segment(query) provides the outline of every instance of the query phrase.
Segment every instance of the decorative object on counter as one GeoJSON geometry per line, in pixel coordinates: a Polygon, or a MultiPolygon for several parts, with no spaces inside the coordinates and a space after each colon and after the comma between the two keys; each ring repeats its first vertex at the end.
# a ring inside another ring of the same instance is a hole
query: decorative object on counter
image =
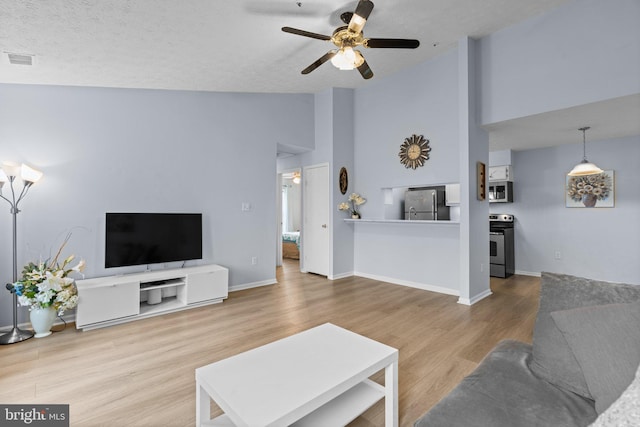
{"type": "MultiPolygon", "coordinates": [[[[4,162],[0,174],[0,198],[4,199],[10,204],[13,221],[13,282],[17,282],[17,215],[20,211],[19,204],[23,199],[33,184],[37,182],[42,176],[42,172],[36,170],[24,164],[20,165],[12,162],[4,162]],[[23,180],[23,187],[17,198],[15,193],[14,182],[18,176],[23,180]],[[11,199],[2,195],[1,191],[4,183],[8,181],[11,193],[11,199]]],[[[11,344],[23,341],[33,337],[33,332],[22,330],[18,328],[17,315],[17,307],[18,303],[17,296],[14,292],[13,299],[13,329],[0,337],[0,344],[11,344]]]]}
{"type": "Polygon", "coordinates": [[[363,197],[356,193],[352,193],[349,197],[347,202],[343,202],[338,205],[338,210],[345,211],[350,211],[352,219],[360,219],[361,217],[357,207],[363,204],[367,201],[363,197]]]}
{"type": "Polygon", "coordinates": [[[582,176],[567,176],[566,181],[566,207],[588,208],[595,207],[614,207],[614,197],[615,193],[614,174],[614,170],[607,170],[599,174],[595,174],[582,176]]]}
{"type": "Polygon", "coordinates": [[[484,201],[486,197],[486,168],[485,164],[481,162],[477,162],[477,200],[484,201]]]}
{"type": "Polygon", "coordinates": [[[599,174],[604,171],[593,163],[589,162],[586,157],[586,131],[590,129],[590,127],[583,127],[577,130],[582,131],[583,135],[583,160],[572,169],[568,174],[568,176],[586,176],[590,175],[599,174]]]}
{"type": "Polygon", "coordinates": [[[50,330],[56,317],[63,315],[65,311],[76,307],[78,301],[77,290],[73,278],[68,277],[72,272],[80,273],[84,270],[85,264],[84,260],[80,260],[73,268],[68,265],[75,259],[74,255],[68,256],[61,264],[57,261],[70,236],[68,235],[52,261],[40,261],[36,264],[31,262],[24,267],[22,274],[22,279],[6,286],[17,298],[20,305],[29,307],[32,325],[36,333],[35,338],[45,337],[51,334],[50,330]]]}
{"type": "Polygon", "coordinates": [[[413,135],[405,139],[403,143],[401,144],[399,153],[400,161],[406,168],[411,168],[415,170],[418,167],[424,166],[426,160],[429,160],[429,153],[432,149],[429,145],[429,140],[425,139],[423,135],[419,135],[413,134],[413,135]]]}
{"type": "Polygon", "coordinates": [[[348,173],[346,168],[342,167],[340,170],[339,175],[339,188],[342,195],[346,194],[348,187],[348,173]]]}

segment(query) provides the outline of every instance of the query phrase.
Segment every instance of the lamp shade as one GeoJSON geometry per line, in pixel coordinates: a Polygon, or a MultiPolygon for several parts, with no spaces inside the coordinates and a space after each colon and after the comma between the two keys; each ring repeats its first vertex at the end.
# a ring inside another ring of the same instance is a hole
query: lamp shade
{"type": "Polygon", "coordinates": [[[599,174],[603,172],[603,170],[593,163],[590,162],[585,159],[580,163],[575,166],[568,174],[568,176],[583,176],[590,175],[599,174]]]}
{"type": "Polygon", "coordinates": [[[25,164],[22,164],[21,169],[21,176],[24,182],[35,183],[43,176],[43,173],[39,171],[32,168],[25,164]]]}
{"type": "Polygon", "coordinates": [[[0,187],[1,187],[3,183],[8,181],[8,178],[5,173],[1,168],[0,170],[0,187]]]}
{"type": "Polygon", "coordinates": [[[333,65],[341,70],[352,70],[358,67],[364,63],[364,58],[359,51],[347,46],[340,49],[336,55],[335,54],[331,60],[333,65]]]}
{"type": "Polygon", "coordinates": [[[355,53],[351,47],[345,47],[340,49],[338,53],[334,55],[331,61],[333,65],[341,70],[352,70],[355,68],[354,63],[355,57],[355,53]]]}
{"type": "Polygon", "coordinates": [[[15,177],[20,176],[21,168],[21,166],[14,162],[6,161],[2,163],[2,168],[7,177],[15,177]]]}
{"type": "Polygon", "coordinates": [[[590,129],[590,127],[586,126],[579,129],[577,129],[583,133],[583,160],[572,169],[568,174],[568,176],[583,176],[590,175],[599,174],[604,171],[594,164],[588,161],[586,155],[586,131],[590,129]]]}

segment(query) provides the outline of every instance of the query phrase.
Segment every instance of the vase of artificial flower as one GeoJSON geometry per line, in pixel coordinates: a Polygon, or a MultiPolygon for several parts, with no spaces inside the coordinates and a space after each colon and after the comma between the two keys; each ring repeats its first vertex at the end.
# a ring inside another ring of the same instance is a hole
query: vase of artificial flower
{"type": "Polygon", "coordinates": [[[31,309],[30,314],[30,319],[32,327],[35,333],[34,338],[42,338],[48,336],[52,333],[51,330],[56,317],[56,313],[53,307],[48,306],[43,308],[39,307],[31,309]]]}
{"type": "Polygon", "coordinates": [[[349,197],[347,202],[343,202],[338,205],[338,210],[345,211],[350,211],[352,219],[360,219],[361,217],[357,207],[363,204],[367,201],[363,197],[356,193],[352,193],[349,197]]]}
{"type": "Polygon", "coordinates": [[[68,265],[75,259],[74,255],[69,256],[59,265],[58,258],[68,239],[67,238],[52,261],[40,261],[36,263],[31,262],[25,266],[22,272],[22,278],[17,282],[6,286],[11,292],[16,294],[20,305],[29,307],[31,322],[38,338],[48,336],[56,316],[62,316],[66,310],[74,308],[78,301],[77,291],[74,278],[68,277],[72,272],[81,273],[85,266],[84,260],[80,260],[73,268],[68,265]]]}

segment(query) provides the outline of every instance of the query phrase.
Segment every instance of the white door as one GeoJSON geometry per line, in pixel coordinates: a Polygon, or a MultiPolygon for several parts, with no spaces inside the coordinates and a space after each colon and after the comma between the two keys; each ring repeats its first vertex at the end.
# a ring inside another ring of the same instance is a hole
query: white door
{"type": "Polygon", "coordinates": [[[318,165],[304,168],[303,179],[304,184],[303,193],[303,214],[304,218],[302,242],[303,246],[304,271],[329,276],[329,220],[330,216],[329,205],[329,176],[328,165],[318,165]]]}

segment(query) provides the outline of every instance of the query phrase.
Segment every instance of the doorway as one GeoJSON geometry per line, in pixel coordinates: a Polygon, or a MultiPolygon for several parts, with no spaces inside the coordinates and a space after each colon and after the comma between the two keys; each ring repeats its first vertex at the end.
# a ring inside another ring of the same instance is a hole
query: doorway
{"type": "Polygon", "coordinates": [[[302,207],[302,181],[300,168],[280,174],[279,186],[280,190],[278,203],[279,207],[279,215],[278,256],[277,265],[281,266],[285,258],[290,264],[293,262],[299,263],[301,251],[302,207]]]}

